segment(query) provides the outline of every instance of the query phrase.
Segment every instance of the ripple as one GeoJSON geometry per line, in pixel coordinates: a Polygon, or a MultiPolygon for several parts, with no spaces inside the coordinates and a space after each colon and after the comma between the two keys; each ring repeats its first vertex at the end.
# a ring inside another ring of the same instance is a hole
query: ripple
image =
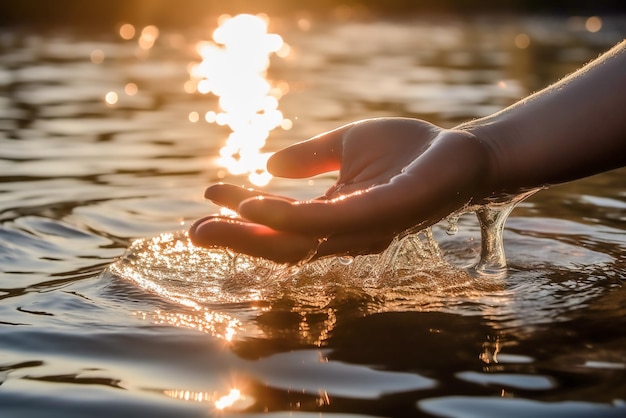
{"type": "Polygon", "coordinates": [[[551,403],[520,399],[450,396],[423,400],[418,403],[419,408],[429,413],[444,417],[485,418],[499,418],[505,416],[511,418],[538,417],[551,417],[562,416],[570,418],[585,418],[593,416],[599,418],[618,418],[626,415],[626,406],[615,406],[597,403],[572,401],[551,403]]]}
{"type": "Polygon", "coordinates": [[[546,390],[554,388],[556,385],[552,378],[546,376],[500,373],[481,373],[467,371],[455,374],[459,379],[483,385],[490,385],[501,386],[518,389],[533,390],[546,390]]]}
{"type": "Polygon", "coordinates": [[[416,374],[376,370],[365,366],[348,364],[329,360],[323,351],[309,350],[301,350],[296,352],[277,354],[261,360],[250,366],[252,373],[258,373],[271,386],[316,395],[322,391],[329,396],[368,399],[374,399],[394,393],[430,389],[436,386],[436,381],[416,374]],[[298,373],[294,374],[292,365],[298,364],[298,373]]]}

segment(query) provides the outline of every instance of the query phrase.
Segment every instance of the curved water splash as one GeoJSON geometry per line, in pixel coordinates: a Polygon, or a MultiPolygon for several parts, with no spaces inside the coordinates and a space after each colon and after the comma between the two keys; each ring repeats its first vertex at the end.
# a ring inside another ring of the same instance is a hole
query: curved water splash
{"type": "Polygon", "coordinates": [[[407,295],[426,290],[453,288],[475,281],[470,275],[449,265],[444,259],[429,229],[397,239],[381,254],[357,256],[348,264],[342,257],[330,257],[299,266],[282,265],[263,259],[235,253],[223,248],[208,249],[196,247],[189,241],[186,232],[167,233],[153,238],[136,240],[122,257],[109,267],[109,271],[116,276],[129,280],[143,288],[173,301],[190,307],[263,301],[268,302],[286,298],[302,305],[322,307],[328,305],[342,289],[359,289],[363,294],[374,298],[406,300],[407,295]]]}
{"type": "Polygon", "coordinates": [[[468,271],[457,268],[446,262],[429,228],[400,235],[382,253],[351,258],[341,257],[329,257],[295,266],[279,264],[263,259],[236,253],[224,248],[202,248],[194,246],[188,238],[186,231],[162,234],[156,237],[136,240],[122,257],[108,269],[111,273],[135,283],[141,287],[165,298],[196,309],[208,305],[259,302],[270,302],[286,298],[299,305],[320,307],[328,306],[342,289],[358,290],[364,296],[385,302],[385,310],[394,309],[389,307],[411,301],[419,294],[422,303],[424,294],[441,294],[450,289],[491,288],[498,283],[488,279],[500,279],[506,275],[506,259],[503,244],[504,223],[515,206],[537,190],[533,190],[501,203],[472,208],[476,212],[481,228],[481,256],[479,262],[468,271]]]}

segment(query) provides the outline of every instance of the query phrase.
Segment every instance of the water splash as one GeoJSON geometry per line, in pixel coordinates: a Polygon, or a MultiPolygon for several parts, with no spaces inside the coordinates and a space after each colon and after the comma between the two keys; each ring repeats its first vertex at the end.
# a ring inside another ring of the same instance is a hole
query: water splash
{"type": "Polygon", "coordinates": [[[109,267],[109,271],[165,298],[195,309],[217,304],[248,303],[262,301],[269,302],[287,298],[300,305],[323,307],[328,305],[336,296],[338,289],[358,289],[373,298],[382,298],[389,302],[398,297],[404,302],[407,295],[426,289],[442,289],[462,286],[476,279],[446,263],[429,229],[397,239],[383,253],[353,257],[347,260],[343,257],[329,257],[301,265],[293,266],[279,264],[263,259],[236,253],[224,248],[207,249],[194,246],[189,240],[186,232],[168,233],[153,238],[136,240],[122,257],[109,267]],[[394,296],[387,294],[391,290],[394,296]]]}
{"type": "Polygon", "coordinates": [[[459,230],[458,225],[459,217],[461,217],[457,214],[448,217],[446,220],[448,223],[448,225],[445,231],[448,235],[452,236],[457,234],[459,230]]]}
{"type": "Polygon", "coordinates": [[[350,256],[341,256],[339,257],[338,258],[338,262],[343,265],[347,266],[351,264],[353,262],[354,258],[350,256]]]}
{"type": "MultiPolygon", "coordinates": [[[[481,259],[470,272],[453,267],[444,258],[430,228],[399,234],[383,253],[351,257],[328,257],[312,262],[308,259],[294,266],[278,264],[268,260],[236,253],[224,248],[204,248],[193,246],[185,231],[163,234],[154,238],[136,240],[122,257],[108,269],[114,274],[127,279],[152,292],[181,304],[198,309],[208,304],[239,303],[276,300],[288,297],[298,304],[322,307],[328,305],[336,293],[337,288],[355,288],[374,298],[381,298],[393,304],[394,299],[406,300],[406,296],[418,291],[460,288],[481,281],[487,286],[491,284],[486,278],[502,278],[506,272],[506,260],[503,244],[504,223],[514,206],[538,190],[532,190],[500,204],[492,204],[475,208],[481,227],[481,259]]],[[[448,219],[457,228],[459,214],[455,214],[448,219]]]]}
{"type": "Polygon", "coordinates": [[[504,227],[506,221],[512,210],[522,201],[541,189],[533,189],[520,194],[503,203],[492,204],[483,206],[476,209],[476,213],[481,229],[481,252],[480,261],[474,266],[473,271],[478,274],[484,276],[502,276],[506,274],[507,265],[503,239],[504,227]]]}
{"type": "MultiPolygon", "coordinates": [[[[237,336],[257,336],[264,331],[251,320],[266,311],[296,312],[303,317],[298,329],[302,340],[319,345],[334,327],[335,312],[346,306],[363,313],[372,312],[418,310],[447,311],[472,315],[477,313],[510,316],[513,296],[505,285],[506,261],[502,239],[504,224],[513,207],[537,190],[533,190],[500,203],[465,209],[476,211],[481,227],[482,245],[480,262],[471,269],[458,268],[446,262],[430,228],[400,234],[382,253],[352,257],[338,256],[303,262],[296,265],[281,265],[268,260],[236,253],[224,248],[204,248],[193,246],[186,231],[163,234],[153,238],[136,240],[122,257],[108,268],[108,272],[189,309],[170,312],[159,311],[149,315],[154,322],[197,329],[230,342],[237,336]],[[320,313],[326,318],[315,333],[311,331],[307,317],[318,318],[320,313]]],[[[454,226],[460,213],[450,217],[454,226]]]]}

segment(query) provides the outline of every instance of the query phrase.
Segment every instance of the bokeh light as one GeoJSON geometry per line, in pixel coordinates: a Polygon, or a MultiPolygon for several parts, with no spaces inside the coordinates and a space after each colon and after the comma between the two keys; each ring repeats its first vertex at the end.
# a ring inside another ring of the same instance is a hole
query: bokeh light
{"type": "Polygon", "coordinates": [[[602,27],[603,23],[601,18],[597,16],[591,16],[586,20],[585,24],[585,28],[590,32],[594,33],[599,31],[602,27]]]}
{"type": "Polygon", "coordinates": [[[120,37],[125,40],[130,40],[135,37],[136,30],[135,28],[132,24],[126,23],[120,26],[119,33],[120,37]]]}
{"type": "Polygon", "coordinates": [[[138,92],[138,86],[134,83],[127,83],[124,88],[125,92],[128,96],[135,96],[138,92]]]}
{"type": "Polygon", "coordinates": [[[199,121],[200,117],[199,118],[199,113],[195,111],[193,111],[189,113],[188,118],[190,122],[195,123],[199,121]]]}
{"type": "Polygon", "coordinates": [[[292,125],[291,121],[287,121],[278,107],[280,98],[288,91],[288,84],[283,81],[273,85],[266,77],[272,53],[282,58],[290,54],[291,49],[283,40],[280,35],[268,33],[269,18],[265,15],[241,14],[233,17],[223,14],[218,20],[219,26],[213,33],[213,41],[205,41],[198,43],[196,50],[203,60],[190,68],[191,83],[185,85],[185,91],[189,91],[192,86],[201,94],[212,94],[218,97],[219,110],[205,112],[205,118],[207,122],[229,127],[232,132],[221,149],[218,164],[234,175],[248,175],[249,181],[258,186],[265,186],[273,177],[266,171],[265,166],[269,154],[262,151],[270,132],[278,126],[288,130],[292,125]]]}
{"type": "Polygon", "coordinates": [[[105,53],[100,49],[94,49],[90,54],[90,59],[92,63],[96,64],[100,64],[104,61],[105,55],[105,53]]]}
{"type": "Polygon", "coordinates": [[[530,38],[528,34],[524,33],[520,33],[515,36],[514,41],[515,46],[520,49],[525,49],[529,47],[530,43],[530,38]]]}
{"type": "Polygon", "coordinates": [[[116,92],[110,91],[105,96],[105,102],[109,105],[113,105],[117,104],[118,100],[118,96],[116,92]]]}

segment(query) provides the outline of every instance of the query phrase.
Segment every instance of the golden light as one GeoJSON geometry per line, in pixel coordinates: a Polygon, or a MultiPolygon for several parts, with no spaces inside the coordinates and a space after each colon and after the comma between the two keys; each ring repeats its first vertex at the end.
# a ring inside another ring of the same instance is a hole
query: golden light
{"type": "Polygon", "coordinates": [[[285,130],[290,130],[293,126],[293,122],[289,119],[284,119],[281,123],[281,128],[285,130]]]}
{"type": "Polygon", "coordinates": [[[131,24],[127,23],[120,26],[119,33],[120,37],[125,40],[130,40],[134,37],[136,32],[135,27],[131,24]]]}
{"type": "Polygon", "coordinates": [[[207,111],[205,115],[205,120],[209,123],[214,123],[216,120],[216,113],[213,111],[207,111]]]}
{"type": "Polygon", "coordinates": [[[226,408],[233,406],[237,401],[241,399],[241,392],[237,389],[231,389],[227,395],[221,397],[214,402],[216,409],[220,410],[224,410],[226,408]]]}
{"type": "Polygon", "coordinates": [[[238,410],[242,410],[247,408],[254,404],[254,399],[248,396],[243,395],[240,389],[233,388],[226,394],[221,396],[215,392],[203,392],[179,389],[167,390],[163,392],[168,397],[179,400],[188,402],[211,403],[219,411],[224,411],[225,409],[238,410]]]}
{"type": "Polygon", "coordinates": [[[108,105],[115,105],[118,101],[118,96],[116,92],[110,91],[105,96],[105,100],[108,105]]]}
{"type": "Polygon", "coordinates": [[[228,343],[232,342],[242,328],[242,323],[237,319],[226,314],[210,311],[196,306],[194,312],[190,313],[156,311],[152,318],[154,323],[159,324],[170,325],[182,328],[192,329],[212,335],[212,336],[223,340],[228,343]]]}
{"type": "Polygon", "coordinates": [[[592,16],[587,19],[585,23],[585,27],[588,31],[593,33],[597,32],[601,29],[603,24],[601,18],[597,16],[592,16]]]}
{"type": "MultiPolygon", "coordinates": [[[[289,55],[290,49],[279,35],[267,32],[269,18],[265,15],[241,14],[233,17],[223,14],[218,20],[219,26],[213,33],[213,41],[197,43],[196,50],[203,60],[199,64],[191,67],[189,71],[197,92],[204,94],[212,94],[218,97],[219,110],[206,112],[204,117],[207,122],[229,127],[232,132],[221,149],[218,164],[234,175],[248,175],[248,179],[257,186],[267,185],[272,177],[264,168],[269,155],[262,151],[270,132],[277,127],[291,126],[284,118],[282,113],[278,108],[280,98],[289,90],[286,82],[281,82],[274,86],[266,77],[272,53],[282,57],[289,55]]],[[[185,85],[185,91],[189,89],[190,85],[185,85]]]]}
{"type": "Polygon", "coordinates": [[[141,37],[149,41],[155,42],[159,35],[159,30],[156,26],[152,25],[148,25],[142,29],[141,37]]]}
{"type": "Polygon", "coordinates": [[[220,207],[219,212],[220,216],[235,218],[238,217],[238,213],[237,212],[226,207],[220,207]]]}
{"type": "Polygon", "coordinates": [[[297,25],[300,30],[304,32],[308,32],[311,28],[311,21],[308,19],[304,18],[300,18],[297,22],[297,25]]]}
{"type": "Polygon", "coordinates": [[[141,50],[148,50],[153,47],[155,42],[159,36],[159,30],[156,26],[152,25],[148,25],[142,29],[141,34],[137,42],[141,50]]]}
{"type": "Polygon", "coordinates": [[[127,83],[125,86],[125,93],[129,96],[135,96],[138,92],[138,88],[136,84],[134,83],[127,83]]]}
{"type": "Polygon", "coordinates": [[[520,33],[515,36],[514,41],[515,46],[520,49],[527,49],[530,44],[530,37],[525,33],[520,33]]]}
{"type": "Polygon", "coordinates": [[[90,59],[92,63],[97,64],[101,64],[104,60],[105,56],[104,52],[100,49],[94,49],[90,54],[90,59]]]}

